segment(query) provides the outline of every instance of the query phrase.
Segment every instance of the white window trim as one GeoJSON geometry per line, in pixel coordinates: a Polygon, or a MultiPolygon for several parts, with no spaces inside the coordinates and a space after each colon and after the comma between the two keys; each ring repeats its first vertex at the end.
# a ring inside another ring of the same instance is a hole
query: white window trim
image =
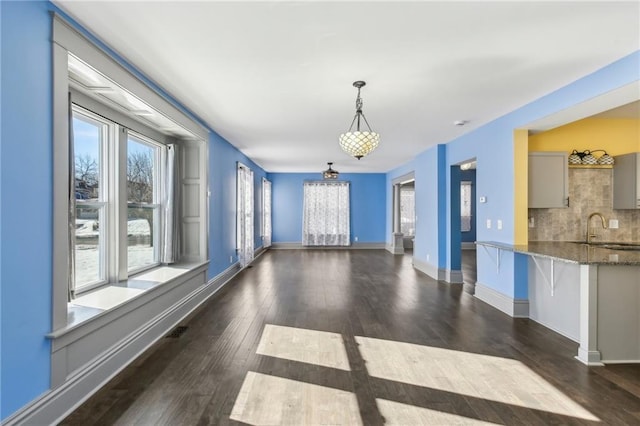
{"type": "MultiPolygon", "coordinates": [[[[163,208],[165,201],[159,198],[164,194],[165,168],[165,161],[167,146],[143,135],[133,131],[128,131],[127,140],[132,137],[146,144],[156,148],[154,162],[153,191],[154,195],[153,203],[129,203],[126,199],[126,189],[124,196],[124,202],[127,207],[148,208],[153,208],[155,218],[152,232],[154,241],[154,263],[142,267],[128,270],[128,259],[125,258],[127,266],[127,278],[159,266],[161,263],[160,259],[161,255],[159,251],[164,242],[161,224],[164,223],[163,208]]],[[[121,219],[120,225],[123,229],[125,233],[124,238],[127,239],[127,224],[128,212],[121,219]]]]}
{"type": "Polygon", "coordinates": [[[111,158],[110,151],[112,150],[116,135],[118,131],[117,126],[112,122],[77,104],[72,104],[72,111],[74,115],[80,115],[84,118],[104,126],[100,149],[100,156],[99,179],[100,184],[99,191],[99,202],[80,202],[76,199],[76,206],[81,205],[100,207],[102,210],[100,214],[103,225],[101,229],[100,242],[100,259],[101,279],[78,287],[77,282],[74,290],[75,294],[80,294],[108,284],[111,279],[109,264],[110,264],[109,253],[111,242],[109,238],[110,233],[108,230],[113,227],[112,214],[110,210],[113,208],[108,198],[109,187],[111,184],[112,179],[109,172],[114,169],[109,162],[111,158]]]}
{"type": "MultiPolygon", "coordinates": [[[[201,149],[202,155],[199,166],[204,170],[201,177],[202,182],[199,194],[201,201],[200,235],[204,235],[200,241],[200,260],[189,257],[185,261],[195,264],[208,261],[208,230],[209,226],[208,207],[208,171],[206,167],[208,155],[207,141],[209,137],[208,130],[151,88],[64,20],[60,15],[53,13],[52,39],[53,43],[53,127],[53,163],[53,256],[52,331],[63,329],[69,325],[67,312],[69,265],[70,254],[67,247],[68,233],[68,219],[69,127],[68,106],[70,87],[68,72],[68,56],[72,54],[98,70],[151,106],[193,134],[193,143],[203,144],[201,149]]],[[[127,276],[126,263],[118,262],[118,276],[127,276]]],[[[110,243],[120,246],[118,252],[122,253],[122,246],[126,247],[126,239],[118,238],[110,243]]],[[[126,132],[118,131],[120,145],[126,142],[126,132]]],[[[120,149],[120,155],[126,155],[126,150],[120,149]]],[[[120,203],[120,208],[126,209],[126,203],[120,203]]],[[[127,181],[120,179],[120,185],[127,181]]],[[[113,276],[108,281],[116,281],[113,276]]]]}
{"type": "Polygon", "coordinates": [[[166,145],[144,135],[121,126],[107,117],[103,117],[75,102],[72,107],[73,112],[105,126],[106,132],[101,145],[100,190],[100,202],[82,203],[87,205],[105,207],[103,212],[106,231],[101,237],[101,268],[103,272],[103,279],[80,286],[75,288],[75,294],[79,295],[113,283],[122,281],[161,265],[159,249],[163,245],[161,227],[163,220],[163,202],[160,198],[164,188],[164,159],[166,155],[166,145]],[[127,199],[127,160],[128,142],[130,138],[155,148],[153,185],[154,203],[129,203],[127,199]],[[128,207],[150,208],[154,210],[153,234],[154,246],[154,263],[133,269],[129,269],[128,254],[128,207]]]}

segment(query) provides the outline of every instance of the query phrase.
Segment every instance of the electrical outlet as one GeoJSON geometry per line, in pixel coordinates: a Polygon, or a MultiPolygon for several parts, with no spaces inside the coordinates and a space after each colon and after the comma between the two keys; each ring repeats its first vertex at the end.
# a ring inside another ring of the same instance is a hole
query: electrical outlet
{"type": "Polygon", "coordinates": [[[233,256],[230,256],[229,259],[230,264],[233,263],[233,256]]]}
{"type": "Polygon", "coordinates": [[[485,196],[480,196],[479,198],[479,202],[482,203],[486,203],[487,201],[487,197],[485,196]]]}
{"type": "Polygon", "coordinates": [[[502,220],[498,219],[496,225],[498,230],[502,230],[503,224],[502,225],[502,220]]]}
{"type": "Polygon", "coordinates": [[[529,229],[530,228],[535,228],[535,218],[533,217],[529,217],[528,222],[529,229]]]}
{"type": "Polygon", "coordinates": [[[619,221],[616,219],[610,219],[609,222],[609,228],[612,229],[618,229],[619,227],[619,221]]]}
{"type": "Polygon", "coordinates": [[[355,242],[358,242],[358,238],[359,237],[355,236],[355,242]]]}
{"type": "Polygon", "coordinates": [[[492,223],[491,224],[491,219],[487,219],[486,221],[486,225],[487,229],[491,229],[492,223]]]}
{"type": "Polygon", "coordinates": [[[428,253],[426,256],[426,260],[429,261],[430,260],[430,256],[428,253]]]}

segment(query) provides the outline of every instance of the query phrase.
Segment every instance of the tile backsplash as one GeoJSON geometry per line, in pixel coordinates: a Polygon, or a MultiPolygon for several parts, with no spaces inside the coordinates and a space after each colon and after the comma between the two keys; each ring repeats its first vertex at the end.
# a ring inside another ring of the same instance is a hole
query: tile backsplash
{"type": "Polygon", "coordinates": [[[593,241],[628,242],[640,242],[640,210],[612,210],[612,169],[569,169],[569,188],[570,208],[542,209],[528,209],[529,218],[533,218],[535,227],[529,228],[528,236],[530,241],[582,241],[586,240],[587,218],[592,212],[600,212],[608,222],[611,218],[619,221],[619,229],[602,229],[600,219],[594,216],[590,223],[591,228],[597,236],[593,241]]]}

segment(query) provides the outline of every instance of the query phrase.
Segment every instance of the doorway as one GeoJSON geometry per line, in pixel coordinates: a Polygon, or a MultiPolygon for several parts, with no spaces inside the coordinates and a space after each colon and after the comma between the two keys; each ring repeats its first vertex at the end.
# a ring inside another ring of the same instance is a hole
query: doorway
{"type": "Polygon", "coordinates": [[[393,196],[392,203],[392,228],[391,243],[388,250],[395,254],[399,255],[405,253],[405,249],[410,250],[412,256],[415,239],[416,224],[415,209],[415,172],[411,172],[393,179],[391,188],[393,196]]]}
{"type": "Polygon", "coordinates": [[[400,185],[400,230],[403,235],[403,246],[405,253],[413,253],[413,249],[415,236],[415,228],[416,224],[415,217],[415,180],[411,180],[405,182],[400,185]]]}
{"type": "Polygon", "coordinates": [[[477,159],[473,158],[452,167],[452,204],[452,234],[456,231],[457,235],[452,235],[452,271],[456,266],[460,269],[465,290],[474,295],[477,278],[476,234],[477,230],[476,198],[477,159]],[[454,202],[454,196],[460,202],[454,202]],[[454,226],[454,222],[458,222],[459,226],[454,226]],[[456,257],[458,262],[454,264],[456,257]]]}

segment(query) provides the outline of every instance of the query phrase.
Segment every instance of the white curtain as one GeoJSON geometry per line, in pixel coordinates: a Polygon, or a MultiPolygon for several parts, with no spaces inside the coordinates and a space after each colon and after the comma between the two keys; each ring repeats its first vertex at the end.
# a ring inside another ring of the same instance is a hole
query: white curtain
{"type": "Polygon", "coordinates": [[[401,205],[401,231],[404,236],[415,236],[415,189],[412,187],[401,187],[400,191],[401,199],[400,201],[401,205]]]}
{"type": "Polygon", "coordinates": [[[471,201],[472,203],[471,194],[471,187],[472,183],[469,181],[462,181],[460,190],[461,198],[461,232],[467,232],[471,230],[471,201]]]}
{"type": "Polygon", "coordinates": [[[304,182],[303,246],[350,246],[350,217],[349,182],[329,182],[320,181],[316,182],[304,182]]]}
{"type": "Polygon", "coordinates": [[[177,144],[171,144],[167,146],[165,170],[164,195],[164,208],[163,217],[164,221],[163,228],[163,234],[161,257],[161,262],[167,264],[175,263],[178,259],[179,246],[178,229],[179,223],[176,206],[179,198],[179,183],[177,178],[178,174],[178,167],[177,144]]]}
{"type": "Polygon", "coordinates": [[[237,244],[238,260],[241,267],[247,266],[254,259],[254,199],[253,172],[245,165],[238,163],[237,174],[237,244]]]}
{"type": "Polygon", "coordinates": [[[263,227],[263,247],[266,248],[271,246],[272,242],[272,224],[271,209],[272,201],[271,192],[272,186],[270,181],[263,179],[263,198],[262,196],[263,204],[263,219],[262,223],[263,227]]]}

